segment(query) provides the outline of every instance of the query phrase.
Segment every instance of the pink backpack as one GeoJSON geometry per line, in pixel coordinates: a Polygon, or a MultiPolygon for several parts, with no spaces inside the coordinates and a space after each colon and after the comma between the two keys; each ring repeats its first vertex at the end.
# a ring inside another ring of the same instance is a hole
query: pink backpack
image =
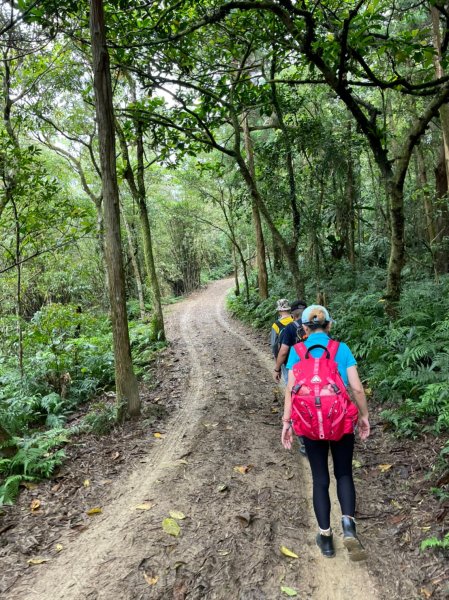
{"type": "Polygon", "coordinates": [[[295,383],[292,389],[292,410],[291,414],[293,429],[296,434],[315,440],[340,440],[345,433],[353,433],[358,413],[356,406],[352,403],[338,369],[335,357],[339,347],[339,342],[330,339],[326,347],[321,345],[314,345],[309,348],[303,343],[293,345],[300,359],[293,367],[295,383]],[[324,349],[322,356],[318,359],[310,355],[311,349],[320,347],[324,349]]]}

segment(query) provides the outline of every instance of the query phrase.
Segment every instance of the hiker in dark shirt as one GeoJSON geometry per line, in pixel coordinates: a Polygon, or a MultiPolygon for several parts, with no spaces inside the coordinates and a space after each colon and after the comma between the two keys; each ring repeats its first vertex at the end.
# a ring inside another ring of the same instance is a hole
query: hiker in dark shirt
{"type": "Polygon", "coordinates": [[[274,369],[273,377],[276,382],[279,382],[281,378],[281,368],[287,361],[290,348],[295,344],[302,341],[303,333],[301,322],[301,316],[303,311],[307,305],[304,300],[297,300],[291,304],[292,318],[293,316],[294,321],[286,326],[282,331],[281,342],[274,369]]]}

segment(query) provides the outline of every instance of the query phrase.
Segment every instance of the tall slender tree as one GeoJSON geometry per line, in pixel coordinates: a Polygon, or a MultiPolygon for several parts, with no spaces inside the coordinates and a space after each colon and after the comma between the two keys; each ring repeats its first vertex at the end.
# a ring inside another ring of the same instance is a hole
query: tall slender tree
{"type": "Polygon", "coordinates": [[[126,409],[131,417],[140,414],[140,402],[137,381],[133,371],[126,308],[125,283],[122,255],[119,197],[116,168],[115,133],[115,122],[112,98],[112,91],[103,4],[102,0],[90,0],[90,32],[91,36],[95,99],[101,164],[105,231],[105,251],[107,266],[114,345],[117,400],[119,406],[126,405],[126,409]]]}

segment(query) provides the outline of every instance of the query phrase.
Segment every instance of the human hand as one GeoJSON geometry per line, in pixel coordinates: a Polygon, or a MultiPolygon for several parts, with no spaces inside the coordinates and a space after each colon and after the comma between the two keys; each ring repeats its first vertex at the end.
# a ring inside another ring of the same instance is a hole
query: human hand
{"type": "Polygon", "coordinates": [[[281,377],[281,372],[276,371],[276,369],[274,369],[273,372],[273,377],[274,381],[278,383],[280,381],[281,377]]]}
{"type": "Polygon", "coordinates": [[[291,423],[283,423],[283,427],[281,437],[281,441],[284,448],[288,450],[291,449],[293,440],[293,436],[291,423]]]}
{"type": "Polygon", "coordinates": [[[358,420],[358,424],[359,436],[361,440],[366,440],[370,434],[370,424],[368,418],[369,417],[362,417],[360,416],[358,420]]]}

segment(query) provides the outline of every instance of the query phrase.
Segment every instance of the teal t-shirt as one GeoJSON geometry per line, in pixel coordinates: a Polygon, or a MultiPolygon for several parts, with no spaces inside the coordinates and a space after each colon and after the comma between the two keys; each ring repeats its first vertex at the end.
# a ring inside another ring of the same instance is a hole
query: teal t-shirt
{"type": "MultiPolygon", "coordinates": [[[[339,372],[346,386],[348,386],[347,368],[351,366],[355,366],[357,363],[353,355],[348,346],[341,341],[335,358],[337,363],[339,372]]],[[[308,348],[318,344],[326,347],[330,338],[325,332],[317,332],[309,335],[309,336],[304,343],[308,348]]],[[[286,365],[287,369],[291,369],[300,359],[293,346],[289,353],[288,360],[286,365]]],[[[319,358],[323,354],[324,350],[318,348],[311,350],[311,355],[315,358],[319,358]]]]}

